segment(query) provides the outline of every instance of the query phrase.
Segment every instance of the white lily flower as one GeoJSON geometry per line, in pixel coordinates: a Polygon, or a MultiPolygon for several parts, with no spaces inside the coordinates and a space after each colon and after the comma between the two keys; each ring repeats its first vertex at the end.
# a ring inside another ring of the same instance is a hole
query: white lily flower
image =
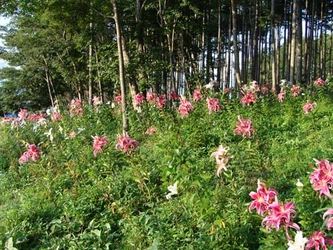
{"type": "Polygon", "coordinates": [[[50,140],[52,142],[53,142],[53,138],[52,131],[53,128],[50,128],[48,132],[44,133],[50,140]]]}
{"type": "Polygon", "coordinates": [[[296,182],[296,186],[299,188],[302,188],[304,186],[302,182],[298,179],[297,184],[296,182]]]}
{"type": "Polygon", "coordinates": [[[59,124],[59,131],[62,135],[63,133],[63,129],[59,124]]]}
{"type": "Polygon", "coordinates": [[[298,179],[297,184],[296,182],[296,186],[298,190],[298,191],[302,191],[303,187],[304,186],[302,182],[298,179]]]}
{"type": "Polygon", "coordinates": [[[307,238],[303,238],[303,234],[302,231],[297,231],[296,235],[295,236],[295,241],[289,241],[288,244],[289,248],[286,250],[304,250],[305,246],[305,245],[308,241],[308,239],[307,238]]]}
{"type": "Polygon", "coordinates": [[[175,182],[174,185],[172,185],[168,186],[168,190],[171,192],[167,194],[166,197],[167,200],[171,199],[171,196],[174,195],[178,194],[178,191],[177,186],[178,182],[175,182]]]}

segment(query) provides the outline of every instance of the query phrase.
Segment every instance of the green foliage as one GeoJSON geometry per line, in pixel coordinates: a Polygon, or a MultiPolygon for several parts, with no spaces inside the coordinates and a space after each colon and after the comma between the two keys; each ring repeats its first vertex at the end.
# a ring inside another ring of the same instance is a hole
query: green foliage
{"type": "Polygon", "coordinates": [[[332,139],[327,136],[333,132],[331,111],[332,99],[326,94],[292,96],[288,91],[283,103],[278,102],[276,96],[260,96],[257,102],[249,106],[242,106],[237,99],[229,99],[219,93],[202,92],[202,100],[193,103],[194,109],[182,119],[178,111],[179,101],[161,109],[145,102],[140,113],[134,110],[128,110],[131,138],[139,141],[139,147],[129,155],[116,149],[116,136],[121,133],[121,115],[116,107],[101,105],[96,108],[84,105],[82,116],[69,114],[66,107],[62,107],[62,119],[54,122],[47,116],[45,124],[26,121],[25,125],[19,126],[3,121],[0,126],[1,137],[0,146],[0,243],[10,249],[243,249],[286,249],[287,242],[282,231],[268,233],[261,225],[262,218],[254,212],[250,214],[248,207],[251,201],[249,193],[255,190],[259,179],[279,192],[279,199],[284,202],[291,201],[296,203],[297,216],[295,220],[308,238],[314,230],[324,230],[322,216],[324,209],[332,206],[326,196],[320,199],[309,183],[309,175],[313,170],[314,163],[313,158],[333,160],[332,139]],[[215,159],[210,157],[220,144],[229,149],[230,160],[218,178],[215,159]],[[250,139],[234,134],[238,115],[252,121],[254,132],[250,139]],[[27,142],[41,147],[41,157],[35,162],[18,163],[18,159],[26,149],[27,142]],[[94,157],[92,136],[107,136],[108,143],[94,157]],[[208,113],[206,97],[219,98],[221,111],[208,113]],[[307,99],[318,102],[316,108],[306,115],[302,109],[307,99]],[[167,201],[168,187],[177,183],[178,192],[167,201]],[[151,135],[145,134],[148,127],[154,127],[157,131],[151,135]],[[299,179],[305,186],[298,190],[296,184],[299,179]],[[45,133],[53,134],[52,141],[45,133]]]}

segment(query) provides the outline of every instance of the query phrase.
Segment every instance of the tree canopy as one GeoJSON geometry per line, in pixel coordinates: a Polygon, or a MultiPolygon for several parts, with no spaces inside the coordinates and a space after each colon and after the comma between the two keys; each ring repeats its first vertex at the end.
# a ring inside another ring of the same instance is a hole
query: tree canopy
{"type": "Polygon", "coordinates": [[[131,95],[151,89],[168,94],[172,89],[180,95],[208,83],[212,80],[216,81],[221,89],[232,88],[239,90],[241,85],[254,80],[263,85],[269,82],[278,89],[280,80],[284,79],[292,83],[311,87],[313,81],[319,77],[325,78],[333,73],[332,5],[333,1],[315,0],[273,0],[269,1],[217,0],[200,1],[196,0],[158,0],[116,1],[86,0],[32,0],[26,1],[8,0],[0,3],[0,13],[11,20],[10,25],[1,28],[6,47],[1,51],[0,57],[8,62],[9,67],[1,70],[0,104],[4,112],[12,112],[20,108],[41,109],[54,104],[55,100],[65,103],[75,97],[90,103],[94,95],[102,97],[104,101],[112,100],[113,96],[120,88],[120,76],[117,43],[121,38],[125,86],[131,95]],[[116,23],[113,6],[115,2],[118,7],[121,36],[117,38],[116,23]]]}

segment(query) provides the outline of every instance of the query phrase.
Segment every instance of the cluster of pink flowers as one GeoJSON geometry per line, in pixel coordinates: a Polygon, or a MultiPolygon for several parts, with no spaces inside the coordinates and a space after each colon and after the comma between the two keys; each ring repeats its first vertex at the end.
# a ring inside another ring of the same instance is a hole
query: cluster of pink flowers
{"type": "Polygon", "coordinates": [[[223,147],[221,144],[218,148],[218,150],[212,153],[211,156],[211,157],[215,157],[216,161],[216,163],[218,166],[217,172],[217,176],[220,176],[221,171],[223,170],[227,171],[227,166],[226,166],[228,162],[232,157],[228,157],[227,154],[227,153],[229,149],[228,147],[223,147]]]}
{"type": "MultiPolygon", "coordinates": [[[[319,197],[322,198],[322,195],[326,195],[329,199],[333,198],[330,192],[332,188],[333,180],[333,165],[326,159],[318,160],[314,158],[317,167],[310,175],[310,182],[314,190],[319,191],[319,197]]],[[[322,249],[327,249],[325,244],[333,245],[333,240],[327,237],[325,232],[315,231],[311,237],[310,237],[307,245],[307,249],[314,247],[318,250],[321,245],[322,249]]],[[[326,226],[329,231],[333,228],[333,217],[330,217],[326,222],[326,226]]],[[[329,208],[323,215],[323,221],[328,216],[333,214],[333,208],[329,208]]]]}
{"type": "Polygon", "coordinates": [[[279,102],[283,102],[286,92],[285,90],[281,89],[280,93],[278,94],[278,98],[279,102]]]}
{"type": "Polygon", "coordinates": [[[313,111],[316,105],[318,105],[314,102],[315,103],[310,103],[310,102],[308,99],[306,103],[303,107],[304,113],[307,114],[310,112],[308,111],[313,111]]]}
{"type": "Polygon", "coordinates": [[[273,189],[267,188],[266,185],[258,180],[258,186],[256,192],[250,192],[250,196],[253,200],[248,208],[250,212],[254,209],[256,209],[257,213],[262,216],[265,216],[262,222],[262,225],[266,224],[266,228],[269,232],[272,228],[278,230],[282,227],[284,227],[288,241],[291,240],[288,231],[289,228],[293,228],[299,232],[300,228],[293,220],[296,215],[296,211],[294,210],[295,204],[291,202],[288,202],[284,204],[278,200],[277,195],[277,191],[273,189]]]}
{"type": "Polygon", "coordinates": [[[309,248],[315,247],[316,250],[320,250],[319,249],[321,245],[322,249],[327,250],[327,249],[326,245],[329,244],[329,245],[333,245],[333,241],[329,238],[327,237],[325,232],[317,231],[315,231],[309,239],[306,246],[306,249],[311,249],[309,248]]]}
{"type": "Polygon", "coordinates": [[[206,102],[207,100],[207,102],[209,113],[210,115],[214,110],[214,112],[218,112],[220,109],[219,99],[215,98],[207,98],[206,102]]]}
{"type": "Polygon", "coordinates": [[[138,146],[138,141],[131,139],[131,137],[126,133],[123,134],[125,135],[117,135],[117,143],[115,147],[116,149],[120,150],[129,155],[130,155],[132,151],[136,149],[138,146]]]}
{"type": "Polygon", "coordinates": [[[195,89],[193,93],[193,101],[196,102],[200,100],[201,98],[201,96],[200,89],[195,89]]]}
{"type": "Polygon", "coordinates": [[[314,159],[316,163],[317,167],[317,169],[313,171],[310,175],[310,183],[311,183],[314,190],[319,191],[320,191],[319,196],[321,197],[324,193],[328,198],[332,199],[333,198],[330,192],[330,189],[332,189],[333,181],[333,166],[328,160],[324,159],[320,160],[314,159]]]}
{"type": "Polygon", "coordinates": [[[157,96],[156,99],[157,107],[159,108],[163,108],[166,102],[166,98],[165,94],[161,94],[157,96]]]}
{"type": "Polygon", "coordinates": [[[42,120],[45,120],[45,114],[41,113],[35,114],[37,113],[31,113],[33,114],[28,114],[27,119],[28,120],[34,122],[38,122],[42,120]]]}
{"type": "Polygon", "coordinates": [[[326,84],[326,83],[323,79],[319,77],[318,79],[314,81],[314,84],[318,86],[322,86],[326,84]]]}
{"type": "Polygon", "coordinates": [[[122,102],[122,96],[120,95],[118,95],[114,97],[114,101],[118,104],[120,105],[122,102]]]}
{"type": "Polygon", "coordinates": [[[244,104],[248,105],[248,106],[252,103],[256,103],[257,99],[257,97],[255,93],[251,91],[247,92],[242,92],[243,95],[241,99],[241,103],[244,104]]]}
{"type": "Polygon", "coordinates": [[[188,116],[189,112],[193,110],[193,106],[191,102],[189,101],[184,97],[183,98],[182,96],[180,105],[178,109],[182,119],[183,118],[185,117],[183,116],[188,116]]]}
{"type": "Polygon", "coordinates": [[[38,147],[34,144],[28,144],[28,150],[23,153],[19,159],[19,164],[23,164],[23,163],[31,161],[36,162],[39,157],[40,159],[41,153],[40,148],[38,147]]]}
{"type": "Polygon", "coordinates": [[[108,142],[106,137],[105,136],[101,137],[97,136],[92,136],[93,140],[93,146],[94,150],[93,153],[95,157],[96,157],[96,156],[98,152],[102,153],[103,152],[102,147],[104,147],[107,143],[108,142]]]}
{"type": "MultiPolygon", "coordinates": [[[[296,249],[310,249],[314,247],[316,250],[323,249],[328,249],[326,245],[333,245],[333,240],[326,236],[326,233],[322,231],[314,231],[308,239],[303,237],[299,226],[293,222],[293,219],[296,215],[295,204],[290,202],[283,204],[280,203],[277,198],[277,191],[273,189],[269,189],[262,183],[258,179],[258,185],[257,192],[250,192],[250,196],[253,200],[249,207],[250,213],[254,208],[258,214],[265,217],[262,222],[263,226],[265,224],[268,231],[272,228],[279,230],[280,227],[285,227],[286,237],[288,241],[289,250],[296,249]],[[290,239],[288,231],[289,227],[295,229],[297,232],[294,242],[290,239]]],[[[314,159],[317,167],[310,175],[310,182],[314,190],[319,191],[319,195],[320,199],[324,195],[333,200],[333,197],[330,192],[333,184],[333,165],[328,160],[324,159],[320,160],[314,159]]],[[[326,226],[329,231],[333,228],[333,208],[329,208],[323,215],[323,220],[325,220],[326,226]]]]}
{"type": "Polygon", "coordinates": [[[266,86],[262,86],[260,90],[260,91],[262,94],[266,94],[268,91],[268,87],[266,86]]]}
{"type": "Polygon", "coordinates": [[[144,102],[145,98],[143,94],[141,93],[139,93],[135,95],[134,98],[134,102],[138,105],[140,105],[144,102]]]}
{"type": "Polygon", "coordinates": [[[301,92],[301,87],[297,85],[293,85],[291,89],[292,96],[294,97],[298,96],[301,92]]]}
{"type": "Polygon", "coordinates": [[[241,90],[243,97],[242,95],[241,102],[243,104],[245,104],[249,106],[252,103],[256,103],[257,99],[257,95],[256,92],[260,91],[260,88],[257,82],[256,81],[252,81],[251,83],[242,87],[242,92],[241,90]]]}
{"type": "Polygon", "coordinates": [[[20,112],[18,114],[18,118],[21,120],[25,120],[28,116],[28,111],[25,109],[20,109],[20,112]]]}
{"type": "Polygon", "coordinates": [[[147,92],[146,96],[146,100],[150,103],[153,103],[155,101],[156,95],[154,92],[147,92]]]}
{"type": "Polygon", "coordinates": [[[174,90],[170,90],[170,100],[175,101],[179,101],[180,97],[174,90]]]}
{"type": "Polygon", "coordinates": [[[234,133],[239,134],[237,135],[242,135],[244,137],[251,137],[251,135],[254,130],[252,127],[250,119],[242,119],[241,116],[238,116],[238,122],[236,124],[236,130],[235,128],[234,133]]]}
{"type": "Polygon", "coordinates": [[[59,112],[55,111],[53,112],[52,112],[51,116],[51,120],[54,122],[62,119],[62,116],[59,112]]]}
{"type": "MultiPolygon", "coordinates": [[[[157,107],[161,109],[162,108],[163,108],[167,100],[166,99],[166,95],[164,94],[160,94],[158,95],[153,92],[147,92],[146,97],[147,102],[151,103],[149,104],[155,104],[156,102],[157,107]]],[[[177,94],[173,91],[174,92],[170,92],[170,97],[172,94],[172,98],[177,99],[176,96],[177,94]]]]}
{"type": "Polygon", "coordinates": [[[148,127],[145,133],[145,134],[152,135],[158,130],[154,127],[149,127],[149,129],[148,127]]]}
{"type": "Polygon", "coordinates": [[[76,114],[81,116],[82,114],[83,116],[83,107],[82,109],[83,104],[82,101],[77,98],[76,99],[72,99],[70,105],[70,115],[74,115],[76,112],[76,114]]]}
{"type": "Polygon", "coordinates": [[[102,104],[102,98],[98,96],[93,96],[92,101],[94,107],[98,107],[97,106],[102,104]]]}

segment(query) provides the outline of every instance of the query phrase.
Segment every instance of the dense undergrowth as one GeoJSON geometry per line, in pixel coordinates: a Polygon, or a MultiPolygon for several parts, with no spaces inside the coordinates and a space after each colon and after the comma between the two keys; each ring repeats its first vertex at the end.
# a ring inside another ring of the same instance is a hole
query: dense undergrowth
{"type": "Polygon", "coordinates": [[[320,199],[309,183],[309,176],[315,164],[313,158],[333,160],[333,102],[330,84],[316,89],[303,90],[303,94],[292,96],[289,89],[281,103],[273,93],[260,94],[256,102],[250,105],[241,104],[238,98],[234,99],[219,92],[202,91],[202,99],[193,103],[194,109],[182,119],[177,110],[179,101],[161,109],[146,102],[142,104],[142,112],[128,110],[130,128],[128,134],[140,144],[129,155],[115,148],[117,135],[122,133],[121,117],[117,106],[113,108],[109,105],[83,106],[83,115],[69,115],[66,107],[61,109],[62,119],[52,122],[48,116],[45,123],[27,122],[21,126],[13,126],[8,120],[0,125],[0,236],[1,248],[22,249],[241,249],[287,249],[287,242],[282,232],[273,230],[269,233],[261,224],[262,218],[254,212],[250,213],[248,207],[251,201],[249,193],[257,188],[257,179],[279,191],[279,198],[284,201],[293,201],[296,205],[297,216],[294,220],[300,225],[305,235],[310,235],[313,231],[323,229],[322,214],[315,211],[331,205],[326,196],[320,199]],[[217,167],[214,158],[209,157],[221,145],[229,148],[228,154],[232,157],[218,178],[216,174],[217,167]],[[38,160],[19,164],[18,160],[26,148],[27,143],[37,145],[41,150],[41,156],[38,160]],[[239,116],[251,120],[254,131],[250,138],[234,133],[239,116]],[[108,140],[102,151],[93,156],[93,136],[105,136],[108,140]],[[205,97],[219,98],[220,110],[209,114],[205,97]],[[306,115],[302,109],[308,99],[318,105],[306,115]],[[177,183],[178,193],[167,199],[168,187],[177,183]],[[295,186],[299,179],[304,185],[301,191],[295,186]],[[151,126],[157,131],[150,135],[145,132],[151,126]]]}

